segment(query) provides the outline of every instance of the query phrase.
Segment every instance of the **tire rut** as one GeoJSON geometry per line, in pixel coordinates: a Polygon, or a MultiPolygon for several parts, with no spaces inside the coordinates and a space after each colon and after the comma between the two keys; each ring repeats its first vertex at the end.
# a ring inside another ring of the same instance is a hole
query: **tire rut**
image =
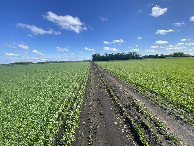
{"type": "MultiPolygon", "coordinates": [[[[192,146],[194,143],[194,135],[193,131],[194,127],[190,125],[184,125],[178,121],[177,120],[173,115],[170,115],[165,111],[155,104],[151,102],[145,98],[139,93],[138,93],[124,83],[119,80],[115,77],[107,72],[103,69],[97,65],[95,64],[100,71],[102,75],[102,76],[110,87],[116,92],[116,96],[119,98],[122,98],[123,101],[122,102],[125,106],[126,107],[129,99],[126,97],[129,96],[136,100],[141,106],[145,107],[148,112],[153,116],[157,117],[165,126],[168,130],[168,131],[180,139],[182,145],[188,145],[192,146]]],[[[167,144],[168,146],[168,142],[165,142],[163,141],[165,145],[167,144]]]]}
{"type": "Polygon", "coordinates": [[[85,145],[103,146],[105,145],[116,146],[137,145],[130,130],[125,123],[125,122],[114,102],[112,100],[105,86],[92,63],[91,64],[91,70],[90,75],[88,80],[86,88],[86,93],[85,95],[81,113],[79,119],[78,127],[76,130],[76,139],[72,144],[73,146],[82,145],[87,146],[85,145]]]}

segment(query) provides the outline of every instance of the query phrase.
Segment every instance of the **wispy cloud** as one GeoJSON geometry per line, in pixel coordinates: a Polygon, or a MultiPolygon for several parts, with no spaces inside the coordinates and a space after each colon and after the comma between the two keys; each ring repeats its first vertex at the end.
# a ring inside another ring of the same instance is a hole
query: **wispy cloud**
{"type": "Polygon", "coordinates": [[[158,46],[151,46],[151,48],[158,48],[158,46]]]}
{"type": "Polygon", "coordinates": [[[88,51],[95,51],[95,49],[90,49],[86,47],[84,49],[88,51]]]}
{"type": "Polygon", "coordinates": [[[181,41],[187,41],[187,39],[181,39],[181,41]]]}
{"type": "Polygon", "coordinates": [[[194,16],[192,16],[191,18],[190,16],[190,21],[194,21],[194,16]]]}
{"type": "Polygon", "coordinates": [[[185,43],[185,45],[192,46],[190,45],[194,45],[194,43],[185,43]]]}
{"type": "Polygon", "coordinates": [[[147,49],[149,50],[145,50],[145,52],[147,52],[154,53],[158,51],[155,50],[147,49]]]}
{"type": "Polygon", "coordinates": [[[173,32],[173,30],[171,29],[167,30],[157,30],[157,32],[155,34],[165,35],[166,33],[173,32]]]}
{"type": "Polygon", "coordinates": [[[17,46],[23,49],[29,49],[29,46],[22,44],[20,44],[17,46]]]}
{"type": "Polygon", "coordinates": [[[177,22],[179,23],[174,23],[175,26],[180,26],[178,27],[185,25],[185,23],[181,22],[177,22]]]}
{"type": "Polygon", "coordinates": [[[57,35],[62,33],[59,31],[54,31],[51,29],[47,31],[41,28],[38,28],[38,27],[34,25],[30,25],[21,23],[18,23],[17,26],[22,28],[26,28],[30,30],[34,35],[38,35],[41,34],[39,35],[48,34],[52,34],[57,35]]]}
{"type": "Polygon", "coordinates": [[[111,44],[111,42],[105,41],[102,42],[105,44],[111,44]]]}
{"type": "Polygon", "coordinates": [[[68,54],[73,55],[75,53],[68,52],[68,54]]]}
{"type": "Polygon", "coordinates": [[[185,45],[184,44],[184,43],[178,43],[177,46],[185,45]]]}
{"type": "Polygon", "coordinates": [[[104,41],[102,42],[105,44],[112,44],[119,43],[123,43],[125,41],[122,39],[118,39],[120,40],[113,40],[112,42],[104,41]]]}
{"type": "Polygon", "coordinates": [[[73,17],[69,15],[64,16],[60,16],[54,13],[49,11],[49,13],[48,11],[44,17],[45,18],[50,21],[53,22],[59,26],[60,26],[61,29],[63,29],[71,31],[71,30],[77,33],[79,33],[83,30],[85,30],[88,28],[84,27],[84,25],[80,20],[78,17],[73,17]]]}
{"type": "Polygon", "coordinates": [[[107,17],[103,17],[99,16],[100,20],[104,21],[103,22],[108,20],[108,18],[107,17]]]}
{"type": "Polygon", "coordinates": [[[169,42],[165,41],[159,40],[154,43],[156,44],[167,44],[169,42]]]}
{"type": "Polygon", "coordinates": [[[10,56],[20,56],[20,55],[12,53],[5,53],[5,55],[10,56]]]}
{"type": "Polygon", "coordinates": [[[176,46],[172,45],[168,45],[167,47],[166,45],[166,50],[180,50],[185,48],[186,47],[175,45],[176,46]]]}
{"type": "Polygon", "coordinates": [[[70,51],[68,49],[64,48],[56,47],[58,52],[70,51]]]}
{"type": "Polygon", "coordinates": [[[32,52],[39,55],[43,56],[44,55],[40,52],[36,50],[33,50],[32,52]]]}
{"type": "Polygon", "coordinates": [[[87,53],[81,52],[78,53],[82,54],[86,54],[87,53]]]}
{"type": "Polygon", "coordinates": [[[103,50],[110,51],[118,51],[116,48],[104,47],[103,50]]]}
{"type": "Polygon", "coordinates": [[[156,6],[152,8],[152,14],[150,14],[154,17],[157,17],[162,15],[167,12],[167,8],[160,8],[160,7],[156,5],[156,6]]]}
{"type": "Polygon", "coordinates": [[[131,49],[130,51],[138,52],[140,49],[131,49]]]}
{"type": "Polygon", "coordinates": [[[5,44],[4,46],[11,48],[14,48],[15,50],[16,47],[10,44],[5,44]]]}
{"type": "Polygon", "coordinates": [[[141,40],[143,38],[141,37],[137,37],[137,40],[141,40]]]}

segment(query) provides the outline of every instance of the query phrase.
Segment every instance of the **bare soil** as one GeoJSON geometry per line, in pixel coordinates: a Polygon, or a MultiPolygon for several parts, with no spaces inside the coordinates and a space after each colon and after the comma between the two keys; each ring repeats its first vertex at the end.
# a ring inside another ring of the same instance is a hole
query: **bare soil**
{"type": "Polygon", "coordinates": [[[182,145],[193,145],[194,141],[193,126],[184,124],[179,121],[172,115],[171,115],[149,100],[139,93],[135,91],[130,87],[112,75],[108,73],[96,64],[91,63],[91,70],[87,84],[86,88],[86,92],[84,97],[84,101],[79,119],[78,127],[76,130],[76,140],[71,144],[75,146],[80,145],[96,145],[100,146],[109,145],[113,146],[134,145],[139,145],[138,141],[135,137],[133,132],[123,116],[120,112],[117,106],[111,98],[111,96],[105,86],[100,77],[98,71],[104,80],[112,90],[117,98],[119,102],[126,110],[129,115],[133,118],[135,123],[139,126],[149,144],[154,146],[157,145],[173,145],[174,143],[165,136],[160,133],[157,126],[144,115],[134,106],[133,100],[137,101],[141,105],[146,108],[149,113],[154,116],[162,122],[168,130],[171,133],[179,139],[182,145]],[[152,127],[151,131],[142,123],[146,122],[152,127]]]}

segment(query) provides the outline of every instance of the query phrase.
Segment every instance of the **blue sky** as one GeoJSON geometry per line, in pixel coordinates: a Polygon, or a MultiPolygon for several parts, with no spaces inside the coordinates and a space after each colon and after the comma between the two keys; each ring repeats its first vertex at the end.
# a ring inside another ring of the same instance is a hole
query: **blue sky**
{"type": "Polygon", "coordinates": [[[194,0],[124,0],[120,1],[116,0],[35,0],[1,0],[0,3],[0,58],[0,63],[7,63],[19,61],[31,61],[35,62],[39,61],[60,60],[77,60],[90,59],[93,53],[98,53],[102,54],[106,53],[131,52],[136,52],[142,55],[151,54],[168,54],[180,51],[194,55],[194,0]]]}

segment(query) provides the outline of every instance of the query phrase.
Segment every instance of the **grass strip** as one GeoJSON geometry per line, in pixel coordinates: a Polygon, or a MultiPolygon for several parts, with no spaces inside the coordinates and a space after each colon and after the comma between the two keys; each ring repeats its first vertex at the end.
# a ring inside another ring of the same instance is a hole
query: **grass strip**
{"type": "Polygon", "coordinates": [[[175,145],[181,145],[181,144],[177,138],[171,134],[167,132],[167,128],[163,125],[163,123],[159,121],[156,117],[152,116],[146,109],[145,111],[145,108],[135,101],[135,100],[130,97],[128,97],[132,100],[133,100],[134,107],[135,105],[136,107],[138,112],[142,113],[143,114],[153,122],[158,128],[160,134],[166,136],[166,139],[169,140],[173,141],[175,145]]]}

